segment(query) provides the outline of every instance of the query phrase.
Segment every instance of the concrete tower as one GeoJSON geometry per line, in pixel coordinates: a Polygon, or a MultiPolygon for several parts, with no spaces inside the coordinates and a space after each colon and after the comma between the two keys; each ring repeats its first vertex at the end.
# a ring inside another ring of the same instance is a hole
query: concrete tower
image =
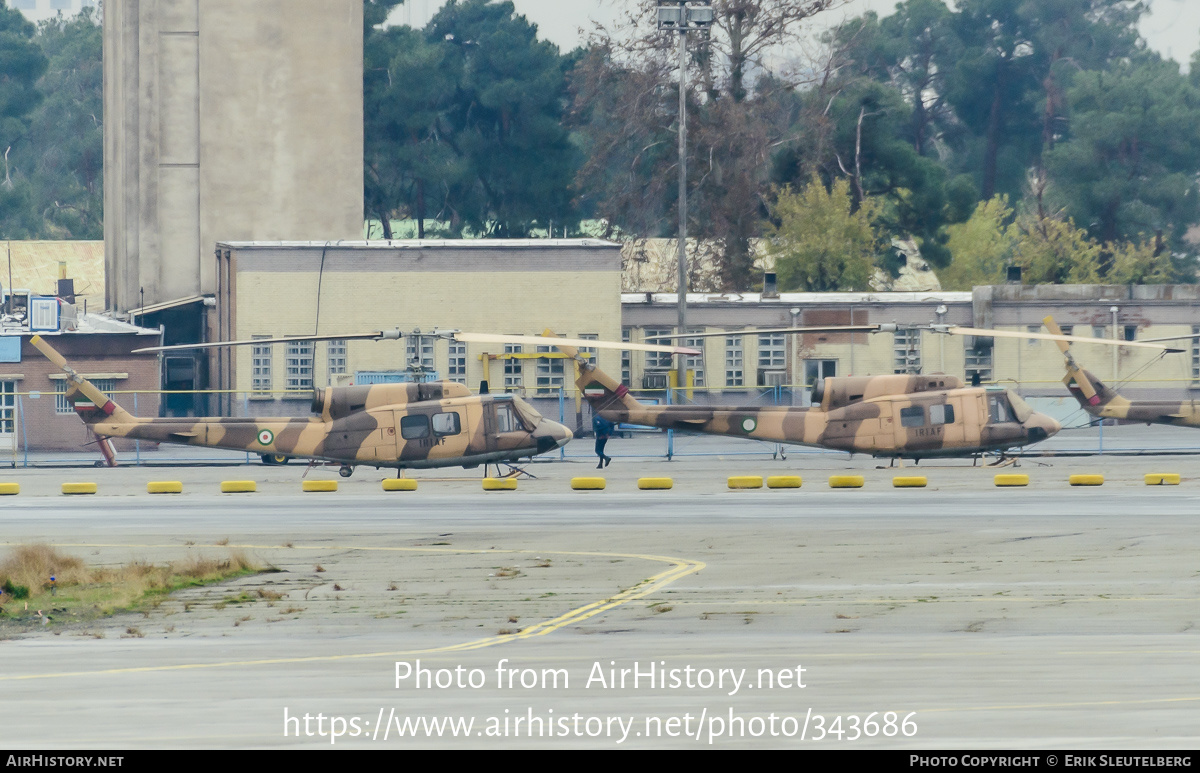
{"type": "Polygon", "coordinates": [[[216,292],[216,241],[362,239],[363,215],[362,0],[104,0],[105,240],[108,308],[117,312],[216,292]]]}

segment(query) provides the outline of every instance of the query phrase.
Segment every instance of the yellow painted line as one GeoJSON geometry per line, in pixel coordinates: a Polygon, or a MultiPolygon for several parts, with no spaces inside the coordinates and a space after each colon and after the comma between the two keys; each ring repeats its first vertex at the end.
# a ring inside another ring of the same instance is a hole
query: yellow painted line
{"type": "MultiPolygon", "coordinates": [[[[120,674],[172,671],[385,658],[474,650],[538,636],[543,636],[569,625],[576,624],[615,608],[646,597],[677,581],[706,567],[703,561],[649,554],[632,554],[577,551],[550,551],[398,547],[328,546],[294,547],[251,545],[225,545],[230,548],[338,551],[427,552],[469,554],[499,554],[503,553],[637,559],[670,564],[668,568],[613,596],[584,605],[557,617],[525,628],[516,634],[492,636],[448,646],[416,650],[376,652],[341,655],[300,657],[136,667],[14,676],[0,676],[0,682],[120,674]]],[[[64,548],[107,547],[178,549],[180,545],[76,544],[59,546],[64,548]]]]}

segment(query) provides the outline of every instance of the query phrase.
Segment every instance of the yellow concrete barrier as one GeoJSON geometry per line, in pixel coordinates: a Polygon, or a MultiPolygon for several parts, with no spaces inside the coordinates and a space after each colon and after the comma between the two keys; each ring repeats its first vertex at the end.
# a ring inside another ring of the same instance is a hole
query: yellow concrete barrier
{"type": "Polygon", "coordinates": [[[829,486],[832,488],[860,488],[864,486],[865,480],[863,476],[853,475],[837,475],[829,477],[829,486]]]}
{"type": "Polygon", "coordinates": [[[19,483],[13,482],[8,482],[4,483],[0,483],[0,495],[14,495],[19,494],[20,490],[19,483]]]}
{"type": "Polygon", "coordinates": [[[256,492],[256,481],[221,481],[220,488],[221,493],[247,493],[256,492]]]}
{"type": "Polygon", "coordinates": [[[732,476],[727,479],[727,485],[729,489],[758,489],[763,487],[763,478],[760,476],[732,476]]]}
{"type": "Polygon", "coordinates": [[[152,481],[147,483],[147,492],[150,494],[173,494],[182,493],[183,485],[181,481],[152,481]]]}
{"type": "Polygon", "coordinates": [[[606,486],[606,482],[605,478],[599,477],[573,477],[571,480],[571,488],[574,490],[604,490],[606,486]]]}
{"type": "Polygon", "coordinates": [[[1072,486],[1099,486],[1104,484],[1104,476],[1101,474],[1075,474],[1069,476],[1068,483],[1072,486]]]}
{"type": "Polygon", "coordinates": [[[484,491],[517,490],[517,480],[514,478],[484,478],[482,485],[484,491]]]}
{"type": "Polygon", "coordinates": [[[72,483],[63,483],[61,487],[62,494],[69,495],[96,494],[97,490],[97,484],[92,482],[76,482],[72,483]]]}
{"type": "Polygon", "coordinates": [[[893,478],[893,485],[895,488],[916,487],[927,487],[927,478],[923,476],[897,476],[893,478]]]}
{"type": "Polygon", "coordinates": [[[766,481],[767,487],[772,489],[785,488],[799,488],[803,485],[801,476],[769,476],[766,481]]]}
{"type": "Polygon", "coordinates": [[[329,480],[307,480],[302,482],[302,492],[335,492],[339,489],[337,481],[329,480]]]}
{"type": "Polygon", "coordinates": [[[1179,474],[1173,473],[1153,473],[1144,475],[1145,485],[1179,485],[1181,479],[1179,474]]]}
{"type": "Polygon", "coordinates": [[[998,487],[1020,487],[1029,485],[1029,476],[1026,474],[997,474],[994,478],[994,485],[998,487]]]}
{"type": "Polygon", "coordinates": [[[640,490],[669,490],[673,488],[673,479],[668,477],[644,477],[638,479],[637,485],[640,490]]]}
{"type": "Polygon", "coordinates": [[[396,491],[413,491],[417,490],[418,482],[413,479],[390,478],[382,480],[382,489],[387,492],[396,491]]]}

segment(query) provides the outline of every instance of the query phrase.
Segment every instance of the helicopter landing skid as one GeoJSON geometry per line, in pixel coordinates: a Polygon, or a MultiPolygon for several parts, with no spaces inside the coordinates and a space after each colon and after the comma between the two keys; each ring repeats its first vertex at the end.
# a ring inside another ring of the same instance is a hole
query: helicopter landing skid
{"type": "MultiPolygon", "coordinates": [[[[518,478],[523,475],[531,479],[539,479],[522,467],[507,463],[494,463],[497,473],[496,477],[501,478],[518,478]],[[507,472],[501,471],[501,466],[508,468],[507,472]]],[[[485,464],[484,473],[484,477],[487,478],[487,471],[488,467],[485,464]]]]}

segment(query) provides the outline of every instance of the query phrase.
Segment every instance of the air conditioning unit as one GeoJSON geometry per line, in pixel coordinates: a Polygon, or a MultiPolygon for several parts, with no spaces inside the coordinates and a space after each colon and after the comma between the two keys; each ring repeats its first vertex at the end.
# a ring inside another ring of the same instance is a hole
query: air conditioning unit
{"type": "Polygon", "coordinates": [[[642,388],[648,390],[660,390],[667,389],[669,385],[669,372],[661,371],[663,372],[648,372],[643,375],[642,388]]]}
{"type": "Polygon", "coordinates": [[[59,302],[56,297],[31,296],[29,300],[29,330],[36,332],[56,332],[60,329],[59,302]]]}
{"type": "Polygon", "coordinates": [[[758,382],[760,386],[767,387],[774,387],[783,386],[788,383],[787,371],[760,370],[758,382]]]}

